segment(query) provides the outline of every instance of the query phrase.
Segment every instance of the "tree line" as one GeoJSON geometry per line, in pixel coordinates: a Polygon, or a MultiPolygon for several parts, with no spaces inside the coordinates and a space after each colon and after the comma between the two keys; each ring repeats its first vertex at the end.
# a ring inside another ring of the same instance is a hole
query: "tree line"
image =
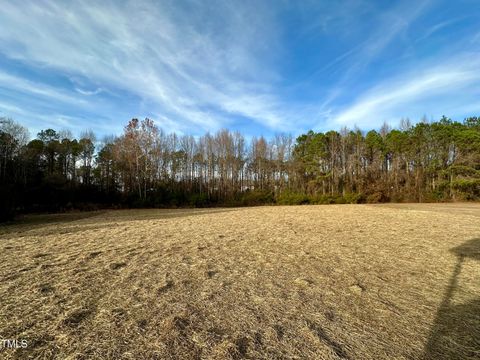
{"type": "Polygon", "coordinates": [[[414,125],[403,119],[398,129],[393,129],[385,124],[381,129],[364,132],[359,129],[322,132],[310,131],[295,138],[287,134],[279,134],[269,139],[262,136],[246,139],[241,133],[224,130],[198,137],[165,132],[148,119],[132,119],[125,127],[122,135],[98,140],[93,132],[87,131],[75,139],[69,131],[41,130],[33,140],[29,140],[28,130],[11,119],[0,118],[0,217],[5,220],[21,212],[83,210],[109,207],[234,206],[267,204],[346,203],[377,202],[475,200],[480,199],[480,118],[470,117],[460,123],[443,116],[439,121],[432,122],[422,121],[414,125]]]}

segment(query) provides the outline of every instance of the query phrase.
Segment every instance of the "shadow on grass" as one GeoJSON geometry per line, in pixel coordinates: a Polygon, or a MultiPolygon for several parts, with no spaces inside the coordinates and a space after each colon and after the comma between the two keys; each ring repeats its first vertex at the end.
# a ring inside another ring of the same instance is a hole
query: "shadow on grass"
{"type": "Polygon", "coordinates": [[[0,235],[7,234],[11,237],[16,237],[21,236],[24,232],[40,230],[42,236],[57,234],[68,234],[91,230],[120,226],[122,222],[133,221],[158,220],[193,216],[206,214],[227,212],[236,210],[233,208],[183,208],[181,209],[145,209],[109,210],[52,214],[45,214],[25,215],[12,222],[6,223],[0,226],[0,235]],[[84,222],[77,224],[68,224],[73,222],[91,218],[93,222],[84,222]],[[50,228],[46,231],[41,229],[46,226],[53,225],[62,225],[57,228],[50,228]]]}
{"type": "Polygon", "coordinates": [[[102,217],[108,221],[131,221],[152,220],[156,220],[185,217],[208,214],[229,212],[235,210],[235,208],[182,208],[178,209],[135,209],[112,211],[108,212],[102,217]]]}
{"type": "Polygon", "coordinates": [[[425,347],[425,351],[424,360],[447,359],[451,360],[460,359],[480,359],[480,297],[464,304],[454,304],[452,300],[455,292],[458,287],[458,279],[461,272],[463,263],[467,259],[472,259],[480,261],[480,238],[476,238],[468,241],[461,245],[450,250],[457,256],[457,261],[448,286],[438,312],[427,343],[425,347]]]}
{"type": "Polygon", "coordinates": [[[105,211],[87,211],[85,212],[79,211],[77,212],[58,213],[40,214],[33,214],[21,215],[13,221],[7,223],[4,225],[40,225],[54,223],[65,223],[85,219],[98,216],[107,212],[105,211]]]}

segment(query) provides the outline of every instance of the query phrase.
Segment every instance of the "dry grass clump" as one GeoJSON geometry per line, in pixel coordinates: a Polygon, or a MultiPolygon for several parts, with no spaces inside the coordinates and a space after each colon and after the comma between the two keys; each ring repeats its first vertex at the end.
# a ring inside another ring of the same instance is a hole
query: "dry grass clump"
{"type": "Polygon", "coordinates": [[[350,205],[270,207],[200,210],[148,210],[99,212],[71,215],[26,217],[21,223],[0,227],[0,339],[27,339],[27,349],[0,349],[0,358],[79,359],[305,359],[480,359],[480,204],[407,205],[350,205]]]}

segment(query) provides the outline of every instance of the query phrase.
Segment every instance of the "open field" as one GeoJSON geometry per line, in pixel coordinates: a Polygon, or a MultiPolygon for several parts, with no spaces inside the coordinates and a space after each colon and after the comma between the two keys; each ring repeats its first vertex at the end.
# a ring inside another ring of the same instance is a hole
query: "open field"
{"type": "Polygon", "coordinates": [[[391,204],[385,205],[346,205],[243,208],[239,209],[115,211],[29,217],[19,223],[0,227],[0,339],[27,339],[27,349],[0,349],[0,358],[119,359],[236,359],[476,359],[480,358],[480,204],[391,204]]]}

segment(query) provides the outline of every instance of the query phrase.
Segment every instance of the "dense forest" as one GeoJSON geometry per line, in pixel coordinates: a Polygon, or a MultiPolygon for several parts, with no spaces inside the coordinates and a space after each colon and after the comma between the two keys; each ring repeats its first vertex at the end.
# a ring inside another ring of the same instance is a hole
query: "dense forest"
{"type": "Polygon", "coordinates": [[[280,134],[268,139],[259,136],[247,140],[241,133],[224,130],[199,137],[164,132],[149,119],[142,120],[133,119],[125,126],[123,135],[98,141],[92,131],[86,131],[76,140],[69,131],[42,130],[33,141],[29,139],[28,130],[11,119],[0,118],[0,218],[6,220],[18,213],[42,211],[86,210],[108,207],[227,206],[255,205],[270,203],[284,204],[425,201],[480,200],[480,117],[467,118],[461,124],[443,116],[438,122],[422,121],[412,126],[408,120],[402,120],[398,129],[392,129],[385,124],[381,129],[364,132],[358,129],[318,133],[311,131],[294,139],[291,135],[280,134]]]}

